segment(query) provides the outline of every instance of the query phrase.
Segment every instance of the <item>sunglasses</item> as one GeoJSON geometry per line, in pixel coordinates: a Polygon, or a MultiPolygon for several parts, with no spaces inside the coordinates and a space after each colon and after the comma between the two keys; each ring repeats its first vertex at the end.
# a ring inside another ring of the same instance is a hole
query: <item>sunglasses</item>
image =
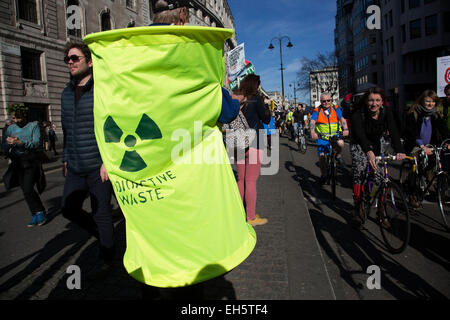
{"type": "Polygon", "coordinates": [[[84,56],[71,55],[69,56],[64,57],[64,61],[67,65],[68,64],[70,60],[71,61],[75,63],[80,61],[81,58],[84,58],[84,56]]]}
{"type": "Polygon", "coordinates": [[[331,100],[323,100],[320,102],[331,102],[331,100]]]}

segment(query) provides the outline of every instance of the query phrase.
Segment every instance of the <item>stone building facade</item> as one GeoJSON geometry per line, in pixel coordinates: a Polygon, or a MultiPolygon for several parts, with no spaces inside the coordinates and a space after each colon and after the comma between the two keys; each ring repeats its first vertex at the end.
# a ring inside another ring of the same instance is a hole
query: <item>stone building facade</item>
{"type": "Polygon", "coordinates": [[[385,79],[385,89],[390,100],[400,113],[414,102],[425,89],[437,90],[437,58],[450,55],[450,0],[391,0],[382,2],[383,31],[385,79]]]}
{"type": "MultiPolygon", "coordinates": [[[[60,99],[62,91],[69,80],[69,73],[63,61],[63,53],[66,43],[73,39],[80,40],[88,34],[107,30],[131,27],[146,26],[152,23],[151,0],[98,0],[94,1],[82,0],[0,0],[0,128],[2,128],[7,118],[7,106],[14,104],[24,104],[29,108],[28,120],[51,121],[57,126],[57,134],[61,136],[61,108],[60,99]]],[[[190,10],[191,25],[222,27],[234,29],[234,21],[227,0],[199,0],[191,2],[193,6],[190,10]]],[[[236,37],[226,42],[225,51],[236,47],[236,37]]]]}
{"type": "Polygon", "coordinates": [[[383,43],[382,30],[378,29],[369,29],[366,24],[367,20],[366,8],[373,5],[379,6],[381,1],[375,0],[337,0],[337,7],[335,36],[335,42],[336,54],[338,62],[340,91],[339,95],[342,99],[346,94],[362,92],[372,87],[379,86],[384,88],[384,76],[383,43]]]}
{"type": "Polygon", "coordinates": [[[338,61],[341,97],[350,92],[359,93],[364,91],[373,86],[378,86],[385,89],[389,102],[395,107],[400,120],[402,111],[413,103],[424,90],[429,89],[436,90],[437,85],[436,66],[436,58],[450,55],[450,1],[446,0],[336,0],[337,6],[335,37],[336,54],[338,61]],[[380,28],[371,30],[367,27],[366,22],[370,15],[366,11],[370,5],[376,5],[379,9],[380,28]]]}

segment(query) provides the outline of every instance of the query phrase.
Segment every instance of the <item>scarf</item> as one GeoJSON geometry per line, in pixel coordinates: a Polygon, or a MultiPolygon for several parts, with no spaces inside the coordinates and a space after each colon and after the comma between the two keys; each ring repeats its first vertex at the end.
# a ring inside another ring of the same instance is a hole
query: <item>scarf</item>
{"type": "Polygon", "coordinates": [[[433,116],[436,112],[437,111],[436,106],[432,109],[431,110],[421,105],[419,105],[416,110],[420,114],[418,115],[423,115],[425,117],[429,117],[433,116]]]}

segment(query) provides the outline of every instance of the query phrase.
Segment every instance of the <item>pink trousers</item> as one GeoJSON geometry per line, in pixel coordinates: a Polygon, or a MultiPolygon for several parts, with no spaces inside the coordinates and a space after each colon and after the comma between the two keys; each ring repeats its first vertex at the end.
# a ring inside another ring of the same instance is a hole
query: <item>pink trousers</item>
{"type": "Polygon", "coordinates": [[[239,160],[237,161],[238,177],[238,186],[243,203],[245,201],[247,220],[252,220],[256,218],[255,213],[257,193],[256,186],[259,175],[260,175],[261,161],[263,154],[263,150],[253,148],[249,148],[245,154],[245,159],[239,160]]]}

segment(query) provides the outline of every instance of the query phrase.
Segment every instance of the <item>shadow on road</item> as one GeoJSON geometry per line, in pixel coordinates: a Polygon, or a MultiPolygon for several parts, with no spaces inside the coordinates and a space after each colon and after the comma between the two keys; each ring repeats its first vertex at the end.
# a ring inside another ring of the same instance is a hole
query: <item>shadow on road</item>
{"type": "Polygon", "coordinates": [[[14,287],[23,281],[28,277],[33,278],[27,287],[15,298],[21,300],[30,298],[40,290],[45,287],[46,283],[67,263],[67,261],[81,249],[89,239],[88,235],[70,222],[66,227],[69,229],[62,232],[51,240],[41,249],[1,269],[0,274],[5,274],[27,262],[31,258],[33,259],[27,266],[0,285],[0,292],[6,291],[14,287]],[[49,263],[49,260],[53,262],[44,270],[42,270],[42,265],[49,263]],[[54,261],[54,256],[59,255],[63,250],[67,250],[54,261]],[[33,274],[40,274],[34,278],[33,274]]]}
{"type": "MultiPolygon", "coordinates": [[[[356,281],[353,275],[362,274],[367,280],[366,270],[368,266],[375,265],[380,266],[382,277],[382,288],[388,292],[396,299],[448,299],[419,276],[398,263],[395,258],[387,253],[379,235],[375,235],[368,230],[362,231],[351,227],[351,219],[352,205],[338,198],[333,202],[331,192],[322,188],[318,182],[319,178],[303,168],[295,165],[291,162],[287,162],[285,166],[292,169],[296,174],[293,178],[299,183],[302,188],[306,200],[310,202],[314,208],[310,209],[310,214],[320,246],[337,267],[342,278],[351,287],[360,298],[364,300],[364,290],[367,284],[356,281]],[[345,223],[323,214],[322,206],[326,206],[345,220],[345,223]],[[350,257],[361,269],[355,270],[346,262],[350,257]],[[335,250],[327,238],[328,234],[337,245],[335,250]]],[[[410,245],[432,260],[448,268],[448,250],[443,250],[449,247],[448,239],[426,231],[418,225],[413,223],[411,229],[411,241],[410,245]]],[[[351,181],[351,176],[343,178],[351,181]]]]}

